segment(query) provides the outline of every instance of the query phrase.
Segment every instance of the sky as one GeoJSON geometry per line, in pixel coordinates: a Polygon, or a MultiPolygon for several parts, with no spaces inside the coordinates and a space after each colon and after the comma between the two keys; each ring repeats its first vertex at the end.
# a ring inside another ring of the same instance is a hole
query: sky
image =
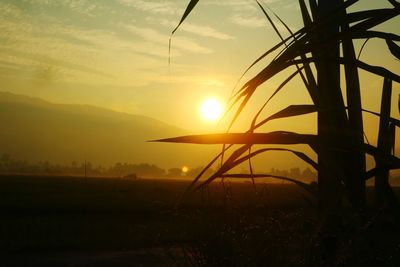
{"type": "MultiPolygon", "coordinates": [[[[207,122],[199,115],[200,103],[211,96],[226,102],[238,78],[251,62],[279,40],[255,2],[250,0],[201,0],[192,13],[173,37],[170,56],[168,50],[169,36],[183,14],[187,1],[143,0],[0,0],[0,90],[41,98],[55,103],[86,104],[108,108],[113,110],[152,117],[195,133],[220,131],[225,125],[207,122]]],[[[396,73],[400,73],[400,63],[389,54],[384,42],[371,40],[360,58],[371,64],[386,66],[396,73]]],[[[289,0],[263,0],[263,4],[276,12],[294,30],[301,28],[301,17],[297,1],[289,0]]],[[[267,112],[271,113],[289,104],[311,103],[299,79],[295,79],[272,103],[267,112]]],[[[378,111],[382,84],[381,79],[361,72],[363,102],[366,108],[378,111]]],[[[256,93],[240,124],[245,125],[247,116],[251,116],[271,93],[270,87],[277,84],[283,76],[279,76],[256,93]]],[[[284,121],[271,124],[270,128],[300,129],[304,132],[313,132],[316,126],[299,120],[284,121]]],[[[352,10],[390,6],[385,1],[361,0],[352,10]]],[[[395,19],[379,28],[400,35],[400,18],[395,19]]],[[[268,62],[268,58],[243,79],[249,78],[268,62]]],[[[394,96],[399,95],[399,84],[394,84],[394,96]]],[[[399,118],[398,112],[393,107],[392,116],[399,118]]],[[[372,128],[376,130],[376,121],[371,121],[372,128]]],[[[361,43],[356,42],[356,49],[360,49],[361,43]]]]}

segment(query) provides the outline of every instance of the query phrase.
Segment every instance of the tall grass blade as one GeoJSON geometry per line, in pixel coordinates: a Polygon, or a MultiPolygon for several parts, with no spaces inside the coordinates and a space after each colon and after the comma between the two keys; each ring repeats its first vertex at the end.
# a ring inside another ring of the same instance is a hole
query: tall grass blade
{"type": "MultiPolygon", "coordinates": [[[[273,178],[286,181],[292,182],[306,190],[308,192],[315,196],[316,195],[316,191],[315,190],[311,185],[289,177],[275,175],[269,174],[254,174],[253,177],[256,178],[273,178]]],[[[220,176],[223,178],[249,178],[252,176],[249,174],[225,174],[220,176]]]]}
{"type": "MultiPolygon", "coordinates": [[[[371,73],[382,77],[387,78],[400,83],[400,75],[397,74],[383,67],[370,65],[360,60],[356,59],[353,63],[359,68],[371,73]]],[[[292,62],[286,63],[271,70],[267,68],[263,70],[259,73],[255,82],[258,84],[264,83],[266,81],[271,78],[269,72],[273,72],[274,75],[280,72],[284,68],[295,64],[301,62],[301,60],[293,60],[292,62]]],[[[345,58],[341,57],[334,62],[338,62],[343,65],[352,62],[345,58]]],[[[307,58],[307,62],[316,62],[317,59],[315,57],[307,58]]]]}
{"type": "Polygon", "coordinates": [[[257,3],[259,7],[262,11],[265,16],[281,40],[282,41],[284,41],[284,39],[281,34],[277,28],[275,24],[268,14],[265,10],[263,6],[260,4],[258,0],[256,0],[257,3]]]}
{"type": "Polygon", "coordinates": [[[391,169],[396,169],[400,168],[400,158],[397,157],[389,153],[385,153],[381,151],[382,150],[378,148],[368,144],[364,144],[362,149],[368,154],[378,159],[382,162],[383,162],[385,166],[392,166],[391,169]]]}
{"type": "Polygon", "coordinates": [[[300,159],[312,166],[315,170],[318,170],[318,164],[313,160],[305,154],[305,153],[290,149],[278,148],[263,148],[265,149],[260,149],[250,153],[247,155],[235,161],[235,166],[247,160],[256,156],[257,155],[265,152],[276,151],[290,152],[296,156],[300,159]]]}
{"type": "MultiPolygon", "coordinates": [[[[400,120],[396,119],[397,118],[390,117],[389,120],[390,123],[397,127],[400,127],[400,120]]],[[[379,113],[364,109],[363,108],[363,112],[364,112],[375,115],[379,117],[382,115],[379,113]]],[[[399,95],[399,99],[400,101],[400,97],[399,95]]],[[[400,111],[400,108],[399,109],[400,111]]]]}
{"type": "Polygon", "coordinates": [[[192,135],[170,138],[163,139],[151,141],[152,142],[186,143],[197,144],[246,144],[250,145],[257,144],[306,144],[314,146],[316,142],[316,136],[311,134],[300,134],[291,132],[279,131],[264,133],[230,133],[214,134],[196,135],[192,135]]]}
{"type": "Polygon", "coordinates": [[[186,9],[181,19],[178,24],[173,30],[169,39],[168,52],[168,65],[170,65],[171,59],[171,47],[172,37],[186,18],[191,12],[198,2],[200,0],[191,0],[186,9]]]}
{"type": "Polygon", "coordinates": [[[359,51],[357,58],[357,60],[359,60],[364,49],[367,43],[370,39],[371,38],[369,38],[365,40],[362,45],[359,51]]]}
{"type": "Polygon", "coordinates": [[[396,58],[400,60],[400,47],[391,40],[390,39],[386,39],[386,42],[388,47],[390,51],[396,58]]]}
{"type": "Polygon", "coordinates": [[[201,178],[207,170],[209,170],[214,163],[219,159],[220,159],[225,152],[230,148],[233,146],[231,145],[228,146],[223,148],[223,150],[206,165],[202,170],[195,178],[188,187],[185,192],[186,195],[201,178]]]}
{"type": "MultiPolygon", "coordinates": [[[[295,36],[298,39],[302,36],[304,37],[311,32],[315,32],[318,27],[320,28],[327,24],[329,21],[337,19],[337,14],[339,14],[342,10],[348,8],[359,0],[350,0],[341,5],[336,11],[320,20],[318,24],[314,24],[305,27],[297,31],[293,34],[277,44],[271,48],[254,61],[244,72],[241,76],[239,80],[244,77],[245,74],[260,61],[275,51],[295,36]]],[[[291,44],[304,43],[308,41],[301,38],[301,40],[296,40],[296,42],[293,41],[291,44]]],[[[241,92],[246,86],[243,86],[237,93],[237,94],[241,92]]],[[[305,54],[307,53],[302,53],[305,54]]]]}
{"type": "MultiPolygon", "coordinates": [[[[310,67],[306,59],[307,59],[305,54],[301,54],[300,57],[303,62],[303,66],[301,69],[297,63],[296,67],[307,90],[312,100],[315,105],[318,105],[318,94],[316,82],[314,76],[310,67]],[[307,80],[304,76],[301,70],[303,68],[304,68],[306,74],[307,80]]],[[[293,38],[293,41],[297,41],[296,37],[285,22],[275,13],[273,12],[275,16],[282,24],[287,30],[293,38]]],[[[311,25],[312,23],[311,19],[310,18],[305,20],[305,24],[303,24],[307,27],[311,25]]],[[[306,17],[308,15],[308,11],[307,13],[306,17]]],[[[287,44],[286,47],[288,47],[287,44]]]]}
{"type": "Polygon", "coordinates": [[[399,8],[400,8],[400,3],[396,2],[398,1],[392,0],[387,0],[394,6],[392,7],[399,8]]]}
{"type": "MultiPolygon", "coordinates": [[[[290,60],[295,58],[301,54],[306,54],[314,51],[321,50],[326,50],[329,46],[329,44],[335,43],[349,36],[365,31],[382,23],[400,14],[400,10],[390,9],[385,12],[385,15],[377,15],[367,20],[361,22],[351,27],[350,27],[348,31],[338,32],[334,34],[330,34],[327,38],[318,42],[306,44],[309,40],[309,36],[312,36],[310,31],[303,37],[297,42],[290,46],[279,58],[280,61],[285,61],[290,60]]],[[[345,18],[344,15],[335,17],[336,22],[342,23],[345,18]]],[[[320,22],[315,31],[323,31],[324,29],[320,22]]]]}
{"type": "Polygon", "coordinates": [[[174,29],[171,34],[172,35],[173,35],[184,21],[191,12],[195,6],[196,6],[199,1],[200,0],[191,0],[188,5],[181,19],[178,24],[174,29]]]}
{"type": "Polygon", "coordinates": [[[369,19],[373,17],[380,16],[384,15],[388,13],[388,11],[393,10],[390,8],[383,8],[385,9],[380,9],[366,10],[349,13],[346,17],[346,22],[349,24],[353,23],[358,22],[369,19]]]}
{"type": "Polygon", "coordinates": [[[261,113],[265,108],[274,96],[290,81],[301,71],[301,67],[300,70],[297,70],[293,73],[281,83],[278,87],[273,93],[267,100],[259,110],[256,115],[255,115],[251,124],[251,130],[252,130],[256,128],[255,125],[257,121],[257,120],[261,113]]]}
{"type": "Polygon", "coordinates": [[[355,39],[363,39],[368,38],[366,39],[373,38],[380,38],[385,40],[400,41],[400,36],[392,33],[389,33],[377,31],[371,31],[372,30],[368,31],[359,32],[352,34],[352,38],[355,39]]]}
{"type": "Polygon", "coordinates": [[[393,155],[395,155],[395,147],[396,141],[395,143],[396,137],[396,125],[393,123],[389,123],[389,135],[390,143],[389,145],[391,149],[390,153],[393,155]]]}
{"type": "Polygon", "coordinates": [[[309,0],[309,3],[312,16],[314,21],[319,21],[320,17],[319,19],[318,12],[318,7],[317,0],[309,0]]]}
{"type": "Polygon", "coordinates": [[[303,20],[305,26],[311,25],[312,23],[312,21],[309,13],[304,0],[299,0],[299,3],[302,16],[303,20]]]}
{"type": "Polygon", "coordinates": [[[259,127],[274,119],[287,118],[291,117],[296,116],[304,115],[316,112],[318,110],[316,106],[312,105],[290,105],[284,109],[272,115],[258,123],[252,128],[259,128],[259,127]]]}
{"type": "MultiPolygon", "coordinates": [[[[389,79],[384,79],[384,82],[382,92],[381,106],[378,137],[377,147],[378,151],[382,154],[389,154],[390,156],[391,148],[389,122],[391,106],[392,85],[392,81],[389,79]]],[[[385,200],[385,195],[388,184],[389,175],[389,171],[385,171],[378,174],[375,179],[375,202],[378,207],[382,206],[385,200]]],[[[382,167],[387,164],[379,158],[375,156],[376,168],[382,167]]]]}

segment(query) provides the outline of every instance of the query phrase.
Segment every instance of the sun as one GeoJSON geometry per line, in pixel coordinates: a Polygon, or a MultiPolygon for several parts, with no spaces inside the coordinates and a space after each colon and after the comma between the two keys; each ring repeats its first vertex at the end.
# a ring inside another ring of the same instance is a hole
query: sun
{"type": "Polygon", "coordinates": [[[200,110],[202,116],[206,119],[210,121],[215,121],[221,117],[223,111],[222,104],[217,99],[213,98],[209,98],[202,103],[200,110]]]}
{"type": "Polygon", "coordinates": [[[189,170],[190,169],[186,166],[182,166],[181,170],[183,174],[186,174],[189,170]]]}

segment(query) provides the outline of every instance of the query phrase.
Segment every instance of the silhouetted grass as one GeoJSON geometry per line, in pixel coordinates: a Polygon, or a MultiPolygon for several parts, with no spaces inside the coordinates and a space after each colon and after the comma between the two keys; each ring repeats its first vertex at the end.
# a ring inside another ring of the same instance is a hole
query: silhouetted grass
{"type": "MultiPolygon", "coordinates": [[[[389,51],[395,58],[400,59],[400,47],[396,44],[400,37],[395,34],[376,30],[375,27],[396,17],[400,14],[399,4],[393,0],[389,0],[391,8],[370,9],[351,12],[349,8],[358,2],[357,0],[308,0],[308,7],[305,0],[299,0],[300,12],[305,26],[293,33],[286,23],[270,9],[266,10],[259,1],[255,1],[278,36],[280,41],[251,63],[239,80],[252,68],[268,56],[272,57],[255,76],[245,82],[233,94],[229,101],[229,107],[226,113],[232,113],[227,132],[222,134],[185,136],[158,140],[164,142],[171,142],[205,144],[223,144],[222,152],[207,165],[206,170],[220,158],[222,163],[213,175],[203,181],[199,180],[203,172],[194,180],[188,190],[199,188],[218,178],[226,177],[227,173],[244,161],[248,161],[251,166],[251,159],[262,153],[267,153],[274,150],[269,148],[252,151],[253,145],[257,144],[268,145],[281,145],[306,144],[318,155],[317,163],[299,151],[286,150],[312,166],[318,173],[318,189],[315,193],[318,197],[320,209],[325,215],[340,209],[341,197],[345,196],[355,209],[363,209],[366,199],[365,191],[366,180],[374,176],[387,174],[389,170],[400,168],[400,160],[393,151],[394,143],[388,150],[379,145],[371,145],[364,138],[363,113],[361,95],[359,71],[362,70],[384,79],[386,84],[392,81],[400,82],[400,76],[394,71],[381,66],[373,66],[361,60],[360,57],[367,41],[371,38],[377,38],[385,41],[389,51]],[[258,89],[283,71],[293,67],[297,68],[272,91],[270,97],[253,117],[247,131],[243,133],[230,133],[231,128],[246,107],[252,104],[250,100],[258,89]],[[276,96],[296,75],[300,76],[312,101],[312,105],[291,105],[266,118],[261,118],[261,112],[267,108],[270,100],[276,96]],[[264,133],[255,132],[262,126],[266,126],[270,120],[308,114],[317,112],[317,134],[306,134],[283,131],[264,133]],[[374,156],[377,162],[374,170],[366,171],[366,153],[374,156]],[[271,12],[290,34],[286,39],[271,18],[271,12]],[[365,40],[356,57],[354,42],[360,39],[365,40]],[[344,81],[345,87],[340,83],[344,81]],[[235,150],[233,145],[238,145],[235,150]]],[[[254,175],[251,167],[249,178],[260,178],[265,177],[289,180],[307,189],[303,182],[261,173],[254,175]]],[[[188,16],[199,1],[191,0],[188,5],[177,27],[172,31],[172,36],[188,16]]],[[[382,110],[388,110],[388,114],[373,113],[393,121],[390,112],[391,97],[387,101],[382,103],[382,110]]],[[[377,194],[390,200],[389,190],[381,191],[378,185],[377,194]]],[[[400,125],[396,122],[391,122],[392,132],[400,125]]],[[[240,174],[228,173],[229,177],[245,177],[240,174]]],[[[390,188],[390,183],[385,185],[390,188]]]]}

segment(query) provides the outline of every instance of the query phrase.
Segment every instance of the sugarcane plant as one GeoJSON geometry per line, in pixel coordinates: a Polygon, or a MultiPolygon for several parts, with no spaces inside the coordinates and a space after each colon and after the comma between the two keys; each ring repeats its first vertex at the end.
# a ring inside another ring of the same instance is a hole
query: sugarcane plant
{"type": "MultiPolygon", "coordinates": [[[[365,45],[357,54],[353,42],[357,40],[365,40],[365,44],[371,37],[385,41],[388,49],[395,58],[400,59],[400,47],[395,43],[400,41],[400,36],[393,33],[374,30],[374,27],[394,18],[400,14],[400,4],[394,0],[388,0],[391,8],[384,8],[351,12],[347,11],[358,0],[309,0],[307,5],[305,0],[298,0],[304,25],[301,29],[293,32],[280,17],[257,1],[255,1],[281,40],[252,63],[245,73],[268,56],[275,56],[256,75],[244,83],[231,97],[228,112],[234,112],[227,133],[184,136],[159,140],[165,142],[208,144],[223,144],[222,150],[191,183],[188,192],[203,187],[218,178],[274,178],[286,180],[296,183],[316,196],[321,211],[330,211],[340,208],[343,198],[347,198],[353,208],[359,209],[364,207],[366,199],[366,180],[375,177],[377,205],[382,205],[386,202],[395,205],[396,200],[388,181],[389,170],[400,168],[400,159],[394,154],[395,140],[395,129],[400,126],[400,121],[392,117],[390,112],[392,89],[392,82],[400,83],[400,76],[395,72],[381,66],[373,66],[361,60],[360,55],[365,45]],[[313,167],[318,173],[318,190],[306,183],[291,178],[262,173],[236,174],[231,172],[236,166],[257,156],[272,151],[285,151],[293,154],[313,167]],[[260,110],[253,118],[247,131],[242,133],[231,133],[230,129],[260,85],[267,83],[278,74],[287,69],[293,69],[292,73],[273,91],[260,110]],[[309,105],[290,105],[269,117],[261,117],[262,110],[268,107],[269,102],[296,76],[300,77],[313,103],[309,105]],[[266,125],[273,120],[303,115],[317,112],[317,134],[303,134],[285,131],[257,132],[260,127],[266,125]],[[360,69],[382,78],[383,84],[381,109],[380,113],[363,109],[361,98],[360,78],[359,73],[360,69]],[[368,143],[364,134],[363,115],[367,112],[380,117],[378,144],[375,146],[368,143]],[[305,153],[288,148],[265,147],[254,149],[255,144],[270,145],[306,144],[317,154],[317,162],[305,153]],[[209,178],[201,179],[206,170],[221,159],[220,167],[209,178]],[[376,162],[375,168],[366,171],[366,154],[372,155],[376,162]],[[289,36],[284,38],[274,21],[281,23],[288,32],[289,36]],[[341,68],[344,72],[345,89],[341,85],[341,68]],[[347,100],[345,104],[344,93],[347,100]]],[[[191,0],[188,5],[179,23],[172,33],[174,34],[200,0],[191,0]]]]}

